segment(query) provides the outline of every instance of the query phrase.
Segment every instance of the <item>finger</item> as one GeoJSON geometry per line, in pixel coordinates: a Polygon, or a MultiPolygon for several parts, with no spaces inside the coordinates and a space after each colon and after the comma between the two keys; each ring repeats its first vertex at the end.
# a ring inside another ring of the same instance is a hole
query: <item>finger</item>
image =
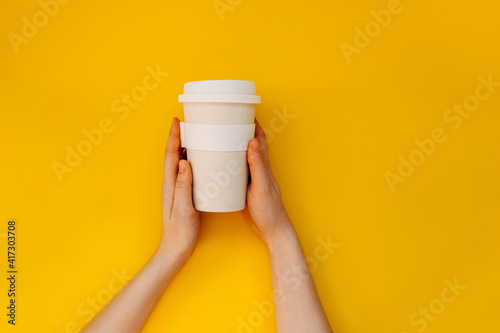
{"type": "Polygon", "coordinates": [[[268,155],[268,149],[266,135],[263,129],[257,119],[255,119],[255,125],[256,123],[255,130],[255,136],[259,141],[260,149],[263,153],[264,160],[265,160],[267,164],[269,164],[268,155]]]}
{"type": "Polygon", "coordinates": [[[260,148],[260,142],[256,137],[249,142],[249,146],[247,152],[247,156],[251,178],[251,184],[254,184],[255,187],[266,190],[271,186],[270,177],[270,172],[269,165],[265,159],[262,151],[260,148]]]}
{"type": "Polygon", "coordinates": [[[179,160],[179,168],[177,178],[175,184],[175,192],[173,206],[173,212],[184,212],[193,209],[192,192],[192,173],[189,161],[183,160],[179,160]]]}
{"type": "Polygon", "coordinates": [[[164,214],[170,217],[174,196],[175,184],[177,176],[178,167],[180,156],[180,132],[179,119],[174,116],[170,129],[165,153],[164,170],[164,176],[162,194],[162,205],[165,209],[164,214]]]}
{"type": "Polygon", "coordinates": [[[180,136],[180,122],[178,118],[174,117],[172,120],[165,153],[167,157],[169,154],[173,155],[178,156],[181,147],[180,136]]]}

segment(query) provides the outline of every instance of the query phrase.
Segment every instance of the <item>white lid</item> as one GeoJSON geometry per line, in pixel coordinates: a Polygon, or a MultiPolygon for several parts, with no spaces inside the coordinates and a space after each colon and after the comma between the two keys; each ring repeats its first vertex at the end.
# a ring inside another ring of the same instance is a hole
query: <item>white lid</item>
{"type": "Polygon", "coordinates": [[[251,81],[237,80],[206,80],[204,81],[197,81],[189,82],[184,84],[184,94],[179,95],[178,100],[180,102],[211,102],[234,103],[238,103],[259,104],[261,100],[259,96],[255,95],[256,92],[255,83],[251,81]]]}

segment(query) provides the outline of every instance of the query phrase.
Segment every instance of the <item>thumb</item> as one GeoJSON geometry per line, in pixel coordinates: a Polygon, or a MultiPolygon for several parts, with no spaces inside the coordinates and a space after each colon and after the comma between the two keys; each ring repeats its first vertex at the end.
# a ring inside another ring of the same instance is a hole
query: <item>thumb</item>
{"type": "Polygon", "coordinates": [[[179,169],[175,185],[175,189],[174,200],[173,206],[179,208],[187,208],[193,206],[192,197],[192,173],[190,165],[188,161],[180,159],[179,164],[179,169]]]}
{"type": "Polygon", "coordinates": [[[253,138],[249,143],[247,154],[248,161],[251,177],[251,183],[255,186],[260,189],[265,189],[270,185],[269,178],[269,167],[260,148],[260,144],[257,138],[253,138]]]}

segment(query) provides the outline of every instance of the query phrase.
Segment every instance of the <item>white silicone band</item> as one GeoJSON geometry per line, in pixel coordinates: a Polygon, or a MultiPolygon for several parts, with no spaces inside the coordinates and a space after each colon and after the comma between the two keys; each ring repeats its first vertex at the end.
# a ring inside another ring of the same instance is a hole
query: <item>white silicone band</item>
{"type": "Polygon", "coordinates": [[[191,102],[208,102],[231,103],[259,104],[260,104],[261,100],[261,96],[251,95],[247,95],[225,94],[182,94],[178,96],[178,101],[182,103],[191,102]]]}
{"type": "Polygon", "coordinates": [[[190,149],[208,151],[246,151],[249,141],[254,138],[255,124],[223,125],[213,125],[188,123],[180,122],[181,146],[190,149]]]}

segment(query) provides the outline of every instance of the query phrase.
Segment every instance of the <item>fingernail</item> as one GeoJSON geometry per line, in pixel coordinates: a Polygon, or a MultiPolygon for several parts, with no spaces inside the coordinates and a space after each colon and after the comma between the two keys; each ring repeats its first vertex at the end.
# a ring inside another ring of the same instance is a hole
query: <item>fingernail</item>
{"type": "Polygon", "coordinates": [[[184,160],[180,160],[179,163],[179,173],[183,173],[186,169],[186,165],[184,160]]]}

